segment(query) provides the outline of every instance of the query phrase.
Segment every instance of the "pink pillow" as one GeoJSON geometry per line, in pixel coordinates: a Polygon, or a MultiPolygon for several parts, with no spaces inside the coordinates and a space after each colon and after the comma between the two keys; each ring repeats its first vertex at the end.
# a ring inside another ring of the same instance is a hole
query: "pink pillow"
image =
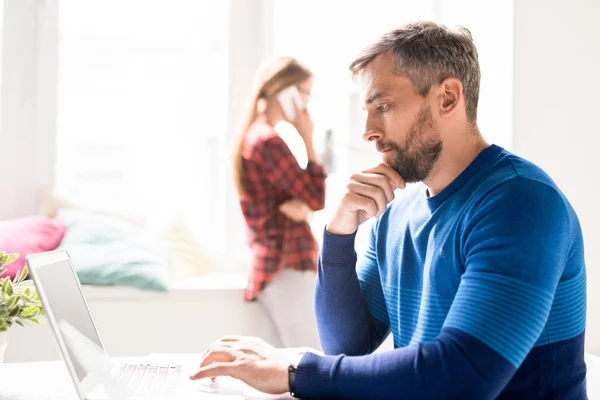
{"type": "Polygon", "coordinates": [[[56,218],[52,219],[36,216],[31,216],[10,220],[0,221],[0,251],[4,251],[7,253],[20,253],[19,259],[5,267],[9,270],[0,276],[10,276],[12,279],[18,271],[23,269],[26,262],[25,257],[30,254],[46,251],[54,250],[59,246],[64,236],[66,228],[63,222],[56,218]]]}

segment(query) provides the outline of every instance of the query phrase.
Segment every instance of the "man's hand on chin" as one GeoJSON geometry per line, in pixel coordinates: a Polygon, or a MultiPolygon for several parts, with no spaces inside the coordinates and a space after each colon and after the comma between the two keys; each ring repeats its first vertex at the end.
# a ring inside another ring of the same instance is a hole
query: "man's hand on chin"
{"type": "Polygon", "coordinates": [[[223,376],[229,376],[240,380],[262,392],[272,394],[280,394],[289,392],[288,378],[289,352],[284,349],[279,350],[259,338],[236,336],[225,336],[210,346],[204,354],[198,371],[189,378],[193,380],[223,376]]]}

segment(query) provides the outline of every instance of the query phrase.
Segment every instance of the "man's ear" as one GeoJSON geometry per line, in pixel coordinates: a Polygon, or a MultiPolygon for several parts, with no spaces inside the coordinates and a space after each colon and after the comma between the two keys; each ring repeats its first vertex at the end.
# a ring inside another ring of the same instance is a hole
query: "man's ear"
{"type": "Polygon", "coordinates": [[[441,117],[447,117],[453,114],[457,108],[463,95],[462,90],[463,90],[462,83],[457,78],[447,78],[439,85],[439,94],[438,98],[439,104],[439,112],[441,117]]]}

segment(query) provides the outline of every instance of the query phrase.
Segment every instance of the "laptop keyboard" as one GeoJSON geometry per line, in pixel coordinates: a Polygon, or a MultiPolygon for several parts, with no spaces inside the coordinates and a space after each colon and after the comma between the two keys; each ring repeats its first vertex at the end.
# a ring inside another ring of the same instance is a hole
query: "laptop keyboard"
{"type": "Polygon", "coordinates": [[[181,371],[181,365],[138,364],[133,365],[123,364],[113,369],[113,373],[119,384],[124,390],[125,398],[169,398],[175,395],[181,371]]]}

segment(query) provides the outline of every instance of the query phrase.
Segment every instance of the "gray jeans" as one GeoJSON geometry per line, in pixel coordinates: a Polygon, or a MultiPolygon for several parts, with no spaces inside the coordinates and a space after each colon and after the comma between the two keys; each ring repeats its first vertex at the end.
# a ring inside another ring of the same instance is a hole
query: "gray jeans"
{"type": "Polygon", "coordinates": [[[309,347],[321,350],[319,341],[314,308],[314,294],[316,273],[312,271],[298,271],[286,268],[260,293],[257,299],[264,307],[278,333],[280,343],[271,343],[277,347],[309,347]]]}

